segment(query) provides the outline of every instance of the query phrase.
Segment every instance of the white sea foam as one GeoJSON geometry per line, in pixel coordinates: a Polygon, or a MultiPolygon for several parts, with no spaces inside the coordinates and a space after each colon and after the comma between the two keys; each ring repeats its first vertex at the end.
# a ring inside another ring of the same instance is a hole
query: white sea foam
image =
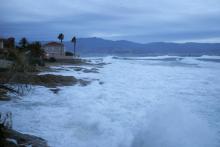
{"type": "MultiPolygon", "coordinates": [[[[43,87],[35,87],[32,92],[18,100],[14,100],[10,102],[0,102],[0,111],[12,111],[13,115],[14,128],[25,133],[29,133],[35,135],[45,138],[51,147],[147,147],[216,147],[220,146],[220,120],[219,116],[220,94],[220,63],[207,62],[197,60],[192,57],[181,60],[166,62],[162,60],[157,61],[139,60],[119,60],[112,57],[105,57],[102,61],[110,63],[99,69],[99,73],[86,73],[79,71],[74,71],[71,66],[55,67],[58,71],[51,74],[73,75],[78,78],[99,79],[99,81],[94,81],[89,85],[85,87],[78,86],[60,87],[60,92],[56,95],[48,89],[43,87]],[[105,84],[98,84],[100,80],[105,84]],[[189,63],[193,66],[184,66],[189,63]]],[[[84,68],[92,68],[89,65],[84,68]]]]}

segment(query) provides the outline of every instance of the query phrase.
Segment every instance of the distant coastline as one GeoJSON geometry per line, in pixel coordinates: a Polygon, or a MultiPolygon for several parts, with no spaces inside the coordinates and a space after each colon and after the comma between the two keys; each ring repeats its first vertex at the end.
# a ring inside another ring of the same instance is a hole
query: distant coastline
{"type": "MultiPolygon", "coordinates": [[[[93,38],[78,38],[78,43],[77,41],[76,48],[78,49],[78,53],[82,56],[104,56],[108,55],[127,56],[159,56],[163,55],[182,56],[192,56],[213,55],[220,55],[220,43],[193,43],[195,42],[187,43],[179,43],[161,42],[145,43],[147,44],[133,42],[124,40],[118,41],[106,40],[101,38],[97,38],[95,37],[93,38]]],[[[73,51],[73,46],[71,42],[64,42],[66,41],[62,42],[65,44],[65,49],[69,51],[73,51]]],[[[42,41],[42,44],[47,43],[47,41],[42,41]]]]}

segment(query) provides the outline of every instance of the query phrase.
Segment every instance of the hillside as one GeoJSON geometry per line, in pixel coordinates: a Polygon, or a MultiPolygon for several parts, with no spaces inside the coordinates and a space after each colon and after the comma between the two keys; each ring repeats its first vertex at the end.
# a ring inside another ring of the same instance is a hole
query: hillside
{"type": "MultiPolygon", "coordinates": [[[[112,55],[133,56],[137,56],[158,55],[176,55],[187,56],[192,55],[190,56],[211,55],[220,55],[220,43],[173,43],[157,42],[144,44],[127,41],[123,40],[117,41],[107,40],[99,38],[79,38],[77,41],[77,46],[76,44],[77,51],[81,56],[94,55],[112,55]]],[[[64,42],[67,50],[72,51],[73,51],[73,44],[70,42],[64,42]]]]}

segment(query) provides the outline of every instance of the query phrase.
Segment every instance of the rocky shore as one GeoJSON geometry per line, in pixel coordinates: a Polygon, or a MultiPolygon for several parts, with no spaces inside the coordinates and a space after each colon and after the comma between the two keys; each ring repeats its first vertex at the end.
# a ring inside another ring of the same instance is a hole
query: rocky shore
{"type": "MultiPolygon", "coordinates": [[[[49,88],[55,94],[56,94],[60,91],[59,87],[62,86],[72,86],[78,84],[82,86],[85,86],[89,84],[94,80],[92,78],[91,80],[85,79],[78,79],[73,76],[66,76],[50,74],[38,74],[41,72],[55,72],[60,69],[58,69],[54,70],[48,66],[44,67],[41,67],[38,72],[26,72],[28,73],[18,72],[13,73],[9,72],[0,72],[0,100],[6,101],[11,99],[11,96],[8,95],[8,93],[18,93],[20,92],[15,88],[14,87],[22,85],[35,86],[43,86],[49,88]]],[[[0,112],[0,147],[48,147],[47,142],[43,139],[32,135],[24,134],[12,129],[12,115],[10,112],[6,113],[5,114],[0,112]]],[[[76,71],[86,73],[99,73],[98,68],[103,68],[101,67],[105,64],[96,64],[88,63],[84,62],[84,63],[80,62],[80,64],[69,69],[76,71]],[[92,66],[92,68],[89,68],[81,67],[82,63],[84,65],[92,66]]],[[[54,64],[53,66],[59,66],[54,64]]],[[[62,68],[60,70],[64,70],[62,68]]],[[[60,65],[62,67],[62,64],[60,65]]]]}
{"type": "Polygon", "coordinates": [[[4,77],[5,78],[0,81],[2,81],[1,83],[14,84],[18,84],[16,83],[23,84],[36,85],[48,87],[65,86],[70,86],[76,84],[78,81],[75,77],[71,76],[66,76],[54,75],[50,74],[40,75],[29,73],[26,74],[22,73],[16,73],[11,76],[6,73],[2,73],[1,75],[0,73],[0,77],[4,77]],[[5,79],[9,79],[10,77],[10,79],[7,83],[7,81],[4,82],[5,79]]]}
{"type": "Polygon", "coordinates": [[[0,113],[0,147],[48,147],[46,140],[42,139],[42,138],[31,135],[25,134],[20,133],[12,129],[12,116],[10,112],[6,112],[8,113],[0,113]]]}

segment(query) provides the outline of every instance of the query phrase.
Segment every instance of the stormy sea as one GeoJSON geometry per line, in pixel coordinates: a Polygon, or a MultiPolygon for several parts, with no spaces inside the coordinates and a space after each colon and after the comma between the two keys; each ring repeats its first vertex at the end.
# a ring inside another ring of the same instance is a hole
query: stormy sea
{"type": "Polygon", "coordinates": [[[59,86],[59,91],[55,92],[48,88],[34,85],[29,93],[17,99],[13,99],[9,102],[0,102],[0,111],[11,111],[13,115],[13,128],[21,132],[35,135],[46,139],[50,147],[220,147],[220,56],[214,56],[188,57],[168,56],[148,57],[119,57],[109,56],[107,57],[90,57],[86,59],[91,61],[92,64],[78,66],[74,65],[53,66],[54,72],[44,72],[39,74],[45,74],[66,75],[90,81],[92,82],[86,86],[77,85],[71,86],[59,86]],[[92,70],[95,72],[84,72],[76,68],[92,70]]]}

